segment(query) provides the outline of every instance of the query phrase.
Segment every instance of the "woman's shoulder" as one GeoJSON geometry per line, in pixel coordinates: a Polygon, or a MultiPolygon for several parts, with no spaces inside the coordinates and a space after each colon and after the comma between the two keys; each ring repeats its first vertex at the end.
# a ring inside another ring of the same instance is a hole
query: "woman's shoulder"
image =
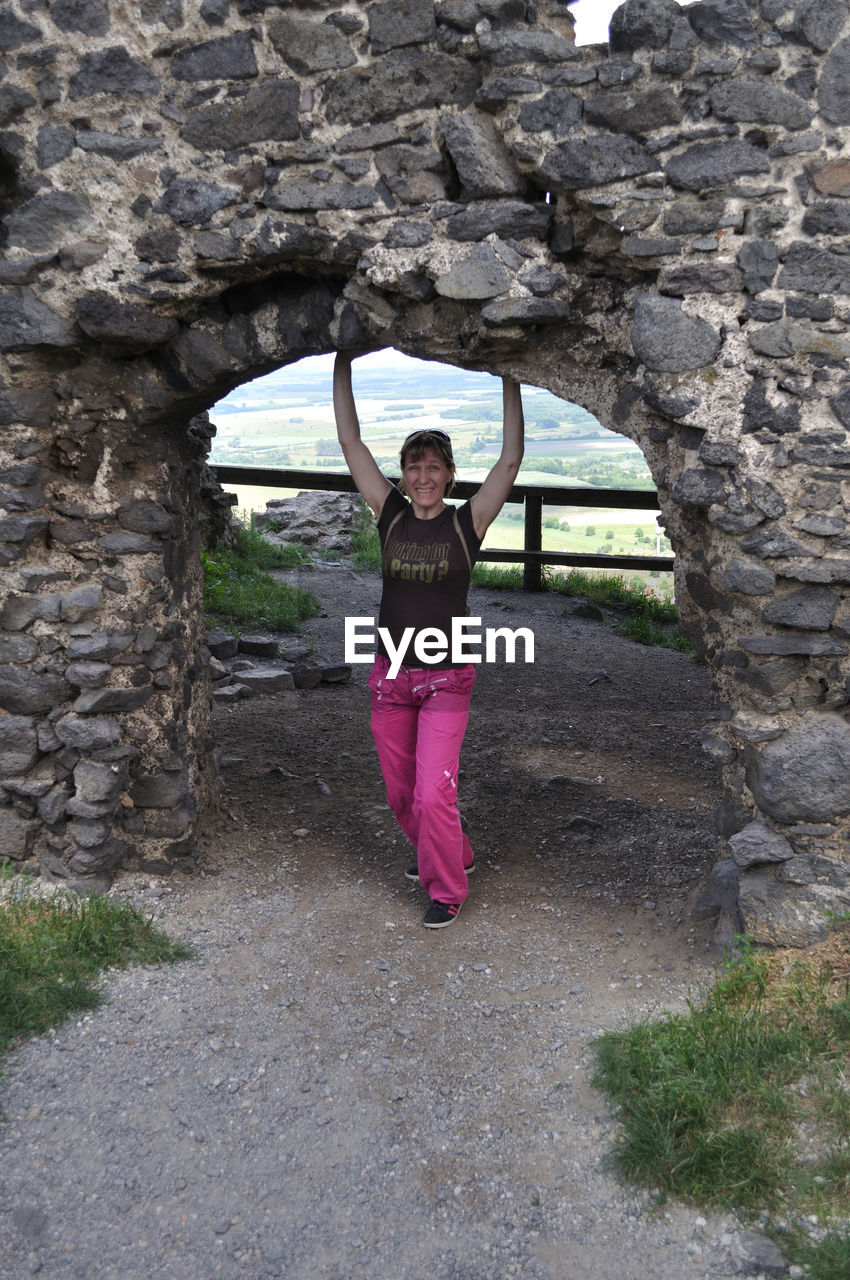
{"type": "Polygon", "coordinates": [[[394,485],[388,489],[378,521],[379,530],[397,515],[403,512],[410,505],[408,501],[394,485]]]}

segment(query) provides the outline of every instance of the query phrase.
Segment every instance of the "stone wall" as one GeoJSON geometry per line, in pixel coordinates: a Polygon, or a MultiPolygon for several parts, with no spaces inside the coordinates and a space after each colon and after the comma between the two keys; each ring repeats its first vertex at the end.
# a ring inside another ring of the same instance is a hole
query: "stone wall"
{"type": "Polygon", "coordinates": [[[677,562],[677,603],[717,683],[718,713],[704,744],[725,775],[715,903],[764,941],[804,941],[826,928],[825,910],[850,905],[850,726],[847,719],[850,543],[843,507],[850,459],[850,382],[846,377],[850,308],[850,165],[843,153],[850,117],[850,16],[845,0],[709,0],[682,9],[672,0],[630,0],[613,15],[610,45],[576,48],[568,5],[555,0],[385,0],[372,3],[144,0],[138,6],[94,0],[18,0],[0,5],[0,186],[4,254],[0,268],[0,827],[5,857],[37,860],[53,876],[104,877],[127,856],[175,858],[190,849],[196,810],[209,801],[209,694],[203,665],[197,538],[203,432],[188,425],[235,385],[306,355],[349,345],[389,343],[413,355],[514,376],[577,402],[640,444],[651,466],[677,562]]]}

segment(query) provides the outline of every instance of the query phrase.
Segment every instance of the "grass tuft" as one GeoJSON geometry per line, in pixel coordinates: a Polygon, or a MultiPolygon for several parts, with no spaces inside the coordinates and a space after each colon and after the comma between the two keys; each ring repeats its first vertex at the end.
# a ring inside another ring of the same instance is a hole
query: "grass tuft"
{"type": "Polygon", "coordinates": [[[18,1039],[40,1034],[74,1013],[96,1008],[103,998],[96,982],[102,969],[123,968],[135,964],[162,964],[190,958],[192,953],[185,945],[171,941],[133,907],[103,896],[84,898],[58,892],[44,898],[28,887],[13,882],[9,893],[0,900],[0,1053],[18,1039]]]}
{"type": "MultiPolygon", "coordinates": [[[[850,1024],[847,975],[850,970],[850,940],[845,933],[830,941],[828,962],[809,956],[788,960],[779,955],[758,955],[747,945],[723,966],[714,987],[684,1013],[605,1034],[597,1041],[593,1083],[610,1095],[622,1126],[610,1159],[627,1180],[654,1192],[710,1207],[782,1216],[775,1230],[789,1251],[807,1259],[821,1255],[804,1230],[805,1215],[816,1213],[821,1220],[845,1219],[850,1195],[850,1024]]],[[[847,1261],[850,1239],[833,1232],[823,1254],[847,1261]]],[[[810,1270],[812,1280],[836,1280],[850,1271],[830,1270],[810,1270]]]]}
{"type": "Polygon", "coordinates": [[[297,631],[300,622],[321,612],[321,606],[312,592],[277,581],[265,570],[297,567],[309,558],[309,551],[298,545],[280,546],[271,544],[250,525],[240,529],[233,547],[202,552],[204,576],[204,610],[212,622],[234,625],[263,626],[274,631],[297,631]]]}

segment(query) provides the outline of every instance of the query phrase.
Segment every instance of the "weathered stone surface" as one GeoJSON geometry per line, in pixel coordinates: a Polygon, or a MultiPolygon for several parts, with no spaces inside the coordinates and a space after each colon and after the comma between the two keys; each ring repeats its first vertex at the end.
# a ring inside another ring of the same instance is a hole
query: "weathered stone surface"
{"type": "Polygon", "coordinates": [[[0,667],[0,708],[15,715],[29,716],[45,714],[67,701],[73,695],[70,686],[62,677],[46,674],[41,674],[25,669],[5,665],[0,667]]]}
{"type": "Polygon", "coordinates": [[[480,74],[477,69],[439,52],[416,49],[403,49],[390,60],[379,61],[369,73],[354,67],[342,71],[328,87],[324,103],[328,119],[355,125],[389,120],[404,111],[433,107],[467,106],[472,100],[480,84],[480,74]]]}
{"type": "Polygon", "coordinates": [[[26,774],[39,757],[36,725],[36,721],[32,716],[0,715],[0,782],[6,777],[26,774]]]}
{"type": "Polygon", "coordinates": [[[766,154],[748,142],[734,141],[730,142],[705,142],[697,143],[670,159],[666,167],[667,176],[673,187],[691,191],[707,191],[739,182],[743,177],[769,173],[771,166],[766,154]]]}
{"type": "Polygon", "coordinates": [[[506,32],[494,31],[483,33],[479,38],[479,48],[483,56],[497,66],[509,66],[532,61],[544,64],[569,62],[578,56],[576,46],[565,38],[543,30],[535,31],[515,29],[506,32]]]}
{"type": "Polygon", "coordinates": [[[734,557],[729,563],[724,579],[725,589],[748,595],[761,596],[774,594],[776,583],[776,574],[763,564],[734,557]]]}
{"type": "Polygon", "coordinates": [[[149,686],[123,688],[107,688],[81,693],[73,703],[72,710],[79,715],[88,715],[112,713],[118,714],[138,708],[146,703],[151,696],[152,690],[149,686]]]}
{"type": "Polygon", "coordinates": [[[688,7],[687,18],[700,39],[709,43],[717,43],[746,46],[756,43],[758,37],[749,10],[747,0],[703,0],[688,7]]]}
{"type": "Polygon", "coordinates": [[[27,543],[32,541],[40,535],[49,525],[49,518],[42,516],[8,516],[0,519],[0,542],[14,542],[27,543]]]}
{"type": "Polygon", "coordinates": [[[141,535],[119,532],[109,534],[97,539],[97,547],[106,554],[115,555],[142,555],[152,552],[158,552],[160,548],[157,542],[141,535]]]}
{"type": "Polygon", "coordinates": [[[842,717],[831,712],[807,716],[802,723],[759,751],[752,750],[746,769],[747,782],[761,810],[778,822],[830,821],[850,811],[850,727],[842,717]]]}
{"type": "MultiPolygon", "coordinates": [[[[677,557],[686,621],[718,675],[726,726],[713,756],[725,779],[717,831],[733,836],[754,819],[739,753],[759,750],[807,708],[845,717],[848,702],[850,543],[843,493],[850,465],[848,204],[850,188],[846,4],[831,0],[719,0],[680,7],[671,0],[631,0],[614,16],[615,49],[575,47],[568,7],[555,0],[405,0],[405,4],[204,0],[193,10],[179,0],[147,0],[121,14],[102,0],[0,3],[0,48],[14,51],[0,77],[0,165],[6,236],[0,269],[0,345],[7,349],[0,395],[0,690],[20,708],[0,718],[35,721],[36,759],[28,736],[11,796],[44,824],[92,822],[87,835],[50,830],[37,844],[56,874],[89,874],[123,856],[111,832],[122,826],[148,857],[184,850],[209,771],[207,655],[199,628],[198,493],[211,491],[195,465],[211,435],[185,424],[239,382],[340,345],[370,348],[392,342],[417,355],[511,376],[573,396],[634,438],[647,454],[677,557]],[[147,807],[70,791],[80,750],[137,777],[178,744],[182,756],[147,807]]],[[[850,812],[823,829],[829,853],[850,838],[850,812]]],[[[816,837],[765,819],[802,856],[816,837]]],[[[719,929],[740,926],[731,873],[719,929]]],[[[251,692],[228,675],[227,698],[251,692]]],[[[225,530],[227,502],[217,494],[218,527],[225,530]]]]}
{"type": "MultiPolygon", "coordinates": [[[[41,39],[42,33],[39,27],[30,22],[20,18],[9,8],[4,8],[0,13],[0,52],[7,53],[32,43],[41,39]]],[[[53,21],[57,21],[55,11],[59,6],[58,2],[54,7],[53,21]]]]}
{"type": "Polygon", "coordinates": [[[87,817],[96,817],[110,811],[126,784],[126,766],[115,763],[82,760],[74,767],[73,774],[75,794],[67,806],[68,812],[76,816],[87,817]]]}
{"type": "Polygon", "coordinates": [[[28,287],[10,289],[0,297],[0,350],[15,352],[29,351],[42,346],[64,348],[73,346],[77,338],[73,324],[60,315],[45,303],[28,287]]]}
{"type": "Polygon", "coordinates": [[[824,63],[817,89],[817,95],[820,111],[827,120],[836,125],[845,125],[850,123],[850,37],[846,37],[831,50],[824,63]]]}
{"type": "Polygon", "coordinates": [[[850,292],[850,260],[838,254],[817,248],[804,242],[795,242],[789,249],[777,282],[778,286],[784,289],[822,294],[850,292]]]}
{"type": "Polygon", "coordinates": [[[551,324],[561,322],[570,315],[570,307],[568,303],[552,299],[541,298],[499,300],[488,303],[482,308],[481,316],[485,325],[496,328],[517,325],[551,324]]]}
{"type": "Polygon", "coordinates": [[[31,851],[33,839],[40,825],[37,820],[24,818],[13,810],[3,807],[0,811],[0,832],[2,832],[2,855],[13,858],[22,859],[31,851]]]}
{"type": "Polygon", "coordinates": [[[789,33],[794,37],[808,44],[818,52],[827,52],[838,36],[846,19],[846,7],[842,0],[803,0],[796,13],[789,33]]]}
{"type": "Polygon", "coordinates": [[[832,623],[838,606],[837,597],[826,587],[813,587],[788,593],[778,598],[765,608],[763,615],[765,621],[785,626],[795,627],[805,630],[828,630],[832,623]]]}
{"type": "Polygon", "coordinates": [[[210,220],[215,213],[237,201],[238,193],[235,189],[223,187],[194,178],[174,178],[155,207],[156,211],[167,215],[180,226],[202,225],[210,220]]]}
{"type": "Polygon", "coordinates": [[[605,184],[640,175],[655,172],[659,167],[656,159],[633,139],[600,134],[595,137],[570,141],[560,144],[546,155],[540,165],[541,175],[561,189],[574,190],[605,184]]]}
{"type": "Polygon", "coordinates": [[[101,0],[56,0],[51,9],[51,19],[60,30],[68,32],[77,32],[90,36],[104,36],[110,29],[110,18],[108,8],[101,0]]]}
{"type": "Polygon", "coordinates": [[[640,135],[659,128],[680,123],[684,115],[684,107],[680,99],[672,89],[662,88],[647,92],[629,91],[618,93],[592,95],[585,100],[584,115],[587,123],[607,127],[616,131],[640,135]]]}
{"type": "Polygon", "coordinates": [[[751,348],[759,354],[781,358],[807,353],[818,354],[839,358],[850,355],[850,342],[844,335],[836,336],[825,334],[822,330],[798,323],[787,318],[757,329],[750,329],[747,335],[751,348]]]}
{"type": "Polygon", "coordinates": [[[238,639],[229,632],[206,633],[206,645],[211,655],[221,660],[235,657],[238,651],[238,639]]]}
{"type": "Polygon", "coordinates": [[[279,649],[279,643],[275,638],[264,636],[243,636],[238,639],[238,652],[261,657],[276,657],[279,649]]]}
{"type": "MultiPolygon", "coordinates": [[[[822,164],[813,164],[807,167],[806,174],[812,184],[821,195],[845,197],[850,195],[850,163],[842,158],[822,164]]],[[[807,210],[803,220],[803,231],[813,235],[822,232],[829,234],[841,234],[842,228],[846,224],[847,207],[835,204],[830,204],[807,210]]]]}
{"type": "Polygon", "coordinates": [[[171,808],[180,803],[188,793],[189,779],[185,767],[160,771],[156,774],[141,777],[135,781],[130,790],[130,797],[138,808],[171,808]]]}
{"type": "Polygon", "coordinates": [[[36,658],[39,652],[38,642],[31,636],[27,635],[0,634],[0,664],[19,664],[29,662],[36,658]]]}
{"type": "Polygon", "coordinates": [[[171,60],[171,73],[177,80],[196,81],[251,78],[259,74],[251,36],[249,32],[245,31],[182,49],[171,60]]]}
{"type": "MultiPolygon", "coordinates": [[[[378,192],[374,186],[303,180],[294,181],[284,178],[278,185],[265,193],[264,202],[268,208],[283,211],[361,209],[374,206],[379,200],[378,192]]],[[[431,195],[442,194],[441,190],[431,195]]]]}
{"type": "Polygon", "coordinates": [[[80,586],[60,595],[59,602],[59,617],[65,622],[76,623],[96,612],[102,600],[103,589],[98,583],[80,586]]]}
{"type": "Polygon", "coordinates": [[[848,654],[848,647],[844,642],[823,637],[797,633],[789,633],[766,636],[743,636],[739,638],[740,647],[747,652],[761,655],[842,656],[848,654]]]}
{"type": "Polygon", "coordinates": [[[303,73],[339,69],[353,65],[358,59],[349,41],[338,31],[324,22],[320,23],[286,15],[270,21],[268,30],[273,45],[295,71],[303,73]]]}
{"type": "Polygon", "coordinates": [[[850,866],[827,858],[795,858],[771,867],[759,866],[739,873],[738,902],[741,914],[743,932],[761,945],[807,947],[827,937],[832,927],[831,914],[840,914],[850,907],[850,866]]]}
{"type": "MultiPolygon", "coordinates": [[[[731,263],[707,266],[688,266],[671,270],[664,278],[661,290],[666,295],[685,298],[695,293],[710,293],[739,292],[743,285],[743,273],[731,263]]],[[[676,253],[681,251],[677,241],[676,246],[676,253]]]]}
{"type": "Polygon", "coordinates": [[[72,712],[59,719],[54,726],[55,733],[63,745],[75,748],[83,752],[89,752],[99,750],[116,745],[121,739],[122,734],[120,726],[117,721],[109,717],[84,717],[72,712]]]}
{"type": "MultiPolygon", "coordinates": [[[[524,104],[520,111],[520,123],[523,130],[530,133],[551,132],[555,138],[563,137],[579,125],[582,119],[583,109],[581,99],[569,91],[561,89],[552,89],[537,100],[524,104]]],[[[476,97],[476,104],[480,106],[481,90],[476,97]]]]}
{"type": "Polygon", "coordinates": [[[132,646],[134,636],[133,632],[125,630],[107,630],[71,640],[66,648],[66,656],[71,661],[109,661],[132,646]]]}
{"type": "MultiPolygon", "coordinates": [[[[403,144],[384,148],[376,154],[375,163],[378,171],[395,197],[405,203],[417,204],[445,198],[449,174],[445,158],[439,150],[403,144]]],[[[377,200],[377,190],[370,188],[373,200],[377,200]]]]}
{"type": "Polygon", "coordinates": [[[316,660],[306,659],[295,663],[292,670],[292,677],[296,688],[303,689],[314,689],[322,682],[322,668],[316,660]]]}
{"type": "Polygon", "coordinates": [[[378,55],[390,49],[431,41],[436,36],[436,26],[434,0],[380,0],[368,7],[367,12],[372,51],[378,55]]]}
{"type": "Polygon", "coordinates": [[[69,99],[75,101],[101,93],[122,98],[150,98],[157,94],[161,86],[161,81],[143,62],[132,58],[123,46],[114,46],[107,49],[85,54],[80,58],[78,71],[70,78],[68,90],[69,99]]]}
{"type": "Polygon", "coordinates": [[[458,173],[465,197],[469,199],[484,199],[492,197],[520,195],[523,190],[524,184],[507,147],[489,119],[472,113],[466,113],[441,117],[440,126],[446,146],[458,173]]]}
{"type": "Polygon", "coordinates": [[[688,506],[704,507],[716,503],[722,503],[726,495],[726,487],[722,476],[715,471],[697,468],[685,470],[673,486],[672,497],[675,502],[688,506]]]}
{"type": "Polygon", "coordinates": [[[108,663],[102,662],[91,662],[77,661],[69,664],[65,673],[67,681],[75,687],[88,689],[99,688],[104,684],[112,669],[108,663]]]}
{"type": "Polygon", "coordinates": [[[287,668],[275,668],[269,669],[239,672],[239,682],[250,690],[253,694],[258,696],[275,694],[284,691],[291,690],[296,687],[293,673],[287,668]]]}
{"type": "Polygon", "coordinates": [[[219,148],[227,150],[245,148],[256,142],[294,140],[300,137],[298,118],[299,88],[296,81],[289,79],[268,79],[252,89],[238,104],[225,102],[202,107],[189,113],[183,129],[183,136],[190,144],[203,151],[219,148]]]}
{"type": "Polygon", "coordinates": [[[794,850],[788,839],[761,819],[756,819],[742,830],[729,838],[729,847],[735,864],[742,869],[761,863],[776,863],[786,861],[794,856],[794,850]]]}
{"type": "Polygon", "coordinates": [[[770,241],[756,240],[742,246],[738,256],[738,262],[743,274],[743,287],[747,292],[755,294],[771,287],[778,268],[779,256],[777,246],[770,241]]]}
{"type": "Polygon", "coordinates": [[[510,277],[493,249],[488,245],[472,251],[466,258],[459,261],[446,273],[435,281],[436,292],[445,297],[466,300],[480,300],[496,297],[506,292],[510,284],[510,277]]]}
{"type": "Polygon", "coordinates": [[[149,138],[134,138],[97,131],[81,130],[75,135],[75,145],[84,151],[109,157],[119,161],[126,161],[156,151],[162,150],[164,144],[161,140],[149,138]]]}
{"type": "Polygon", "coordinates": [[[714,327],[700,317],[687,314],[679,303],[648,294],[642,294],[636,299],[631,340],[635,355],[649,369],[655,371],[679,372],[703,367],[713,362],[720,348],[721,338],[714,327]]]}
{"type": "Polygon", "coordinates": [[[446,221],[446,232],[451,239],[462,241],[475,241],[483,239],[494,233],[503,238],[515,237],[519,239],[529,238],[544,240],[551,226],[553,215],[551,207],[546,204],[531,204],[515,200],[471,204],[468,208],[450,216],[446,221]]]}
{"type": "Polygon", "coordinates": [[[627,0],[614,11],[609,24],[609,37],[611,50],[619,52],[633,52],[644,48],[661,50],[666,45],[681,15],[675,0],[627,0]]]}
{"type": "Polygon", "coordinates": [[[37,253],[52,252],[71,234],[84,225],[91,215],[91,205],[85,197],[71,192],[53,191],[37,195],[14,210],[6,217],[5,222],[11,243],[37,253]]]}
{"type": "Polygon", "coordinates": [[[702,887],[692,910],[692,914],[696,920],[711,920],[724,913],[737,917],[739,869],[732,859],[725,859],[715,864],[710,873],[707,883],[702,887]]]}
{"type": "Polygon", "coordinates": [[[791,130],[807,129],[811,123],[814,113],[811,107],[795,94],[759,79],[727,80],[713,86],[709,95],[713,113],[720,119],[768,124],[779,124],[791,130]]]}
{"type": "Polygon", "coordinates": [[[90,337],[126,352],[140,353],[169,340],[177,334],[179,327],[174,318],[158,316],[148,308],[138,304],[120,302],[103,290],[77,299],[75,306],[75,317],[81,329],[90,337]]]}

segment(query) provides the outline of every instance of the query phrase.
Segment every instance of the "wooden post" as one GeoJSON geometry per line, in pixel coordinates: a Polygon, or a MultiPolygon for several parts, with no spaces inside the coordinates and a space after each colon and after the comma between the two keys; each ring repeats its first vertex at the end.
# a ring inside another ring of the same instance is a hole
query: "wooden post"
{"type": "MultiPolygon", "coordinates": [[[[525,500],[524,545],[525,551],[542,551],[542,517],[543,499],[541,494],[527,494],[525,500]]],[[[529,591],[539,591],[543,590],[542,573],[542,565],[538,562],[525,562],[523,573],[523,588],[529,591]]]]}

